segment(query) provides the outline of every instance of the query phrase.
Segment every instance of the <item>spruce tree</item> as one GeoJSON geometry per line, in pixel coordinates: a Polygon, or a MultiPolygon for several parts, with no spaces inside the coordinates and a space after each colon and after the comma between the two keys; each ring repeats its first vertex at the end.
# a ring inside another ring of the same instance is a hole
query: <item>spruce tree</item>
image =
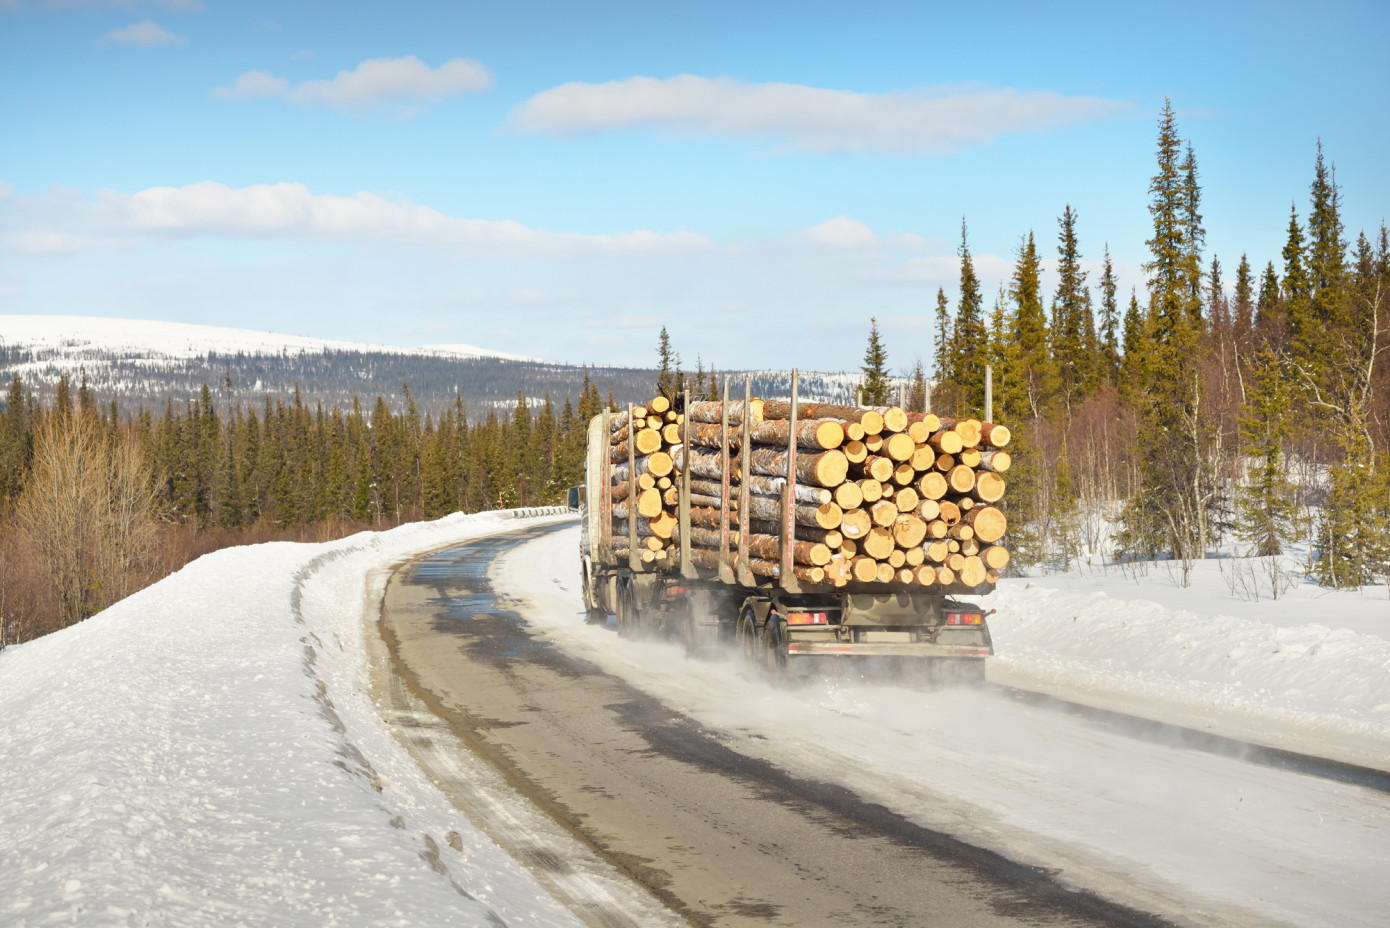
{"type": "Polygon", "coordinates": [[[674,401],[680,388],[679,359],[672,347],[666,327],[663,325],[659,333],[658,356],[659,362],[657,384],[657,392],[668,399],[674,401]]]}
{"type": "Polygon", "coordinates": [[[1014,307],[1011,323],[1009,350],[1006,354],[996,394],[1000,409],[995,418],[1011,423],[1042,419],[1049,414],[1054,404],[1057,388],[1057,375],[1049,348],[1049,333],[1040,293],[1041,260],[1031,231],[1019,248],[1009,291],[1014,307]]]}
{"type": "Polygon", "coordinates": [[[1241,407],[1239,422],[1242,455],[1248,463],[1247,478],[1239,497],[1238,537],[1252,544],[1251,554],[1262,557],[1277,556],[1294,540],[1297,509],[1294,498],[1295,489],[1287,474],[1284,459],[1284,446],[1291,436],[1292,398],[1287,375],[1274,351],[1265,349],[1255,357],[1246,403],[1241,407]]]}
{"type": "Polygon", "coordinates": [[[1254,329],[1261,341],[1269,345],[1283,345],[1286,335],[1283,315],[1281,311],[1281,294],[1279,278],[1272,261],[1269,261],[1261,278],[1260,288],[1256,303],[1254,329]]]}
{"type": "Polygon", "coordinates": [[[950,354],[951,350],[950,337],[951,319],[948,300],[943,287],[938,287],[934,315],[935,333],[934,346],[936,355],[933,374],[938,385],[945,383],[949,379],[951,365],[950,354]]]}
{"type": "Polygon", "coordinates": [[[1147,320],[1139,304],[1134,288],[1125,314],[1123,328],[1123,349],[1118,386],[1121,399],[1132,407],[1138,405],[1143,393],[1145,378],[1145,354],[1148,342],[1147,320]]]}
{"type": "Polygon", "coordinates": [[[1120,319],[1116,297],[1117,283],[1107,245],[1104,251],[1102,274],[1100,281],[1101,306],[1099,331],[1100,353],[1100,368],[1103,381],[1118,385],[1120,369],[1120,319]]]}
{"type": "Polygon", "coordinates": [[[1086,320],[1086,274],[1080,267],[1081,256],[1076,235],[1076,214],[1068,204],[1059,220],[1058,251],[1058,285],[1053,297],[1052,342],[1054,362],[1057,370],[1061,405],[1067,417],[1084,396],[1091,359],[1085,341],[1086,320]]]}
{"type": "Polygon", "coordinates": [[[1232,323],[1237,340],[1243,343],[1249,336],[1254,325],[1254,296],[1252,270],[1247,257],[1243,252],[1237,271],[1233,294],[1232,313],[1232,323]]]}
{"type": "Polygon", "coordinates": [[[875,318],[871,317],[871,328],[861,370],[863,376],[860,385],[860,402],[865,405],[876,406],[888,405],[891,401],[890,394],[891,390],[887,367],[887,355],[882,343],[875,318]]]}
{"type": "Polygon", "coordinates": [[[1317,144],[1314,180],[1310,186],[1311,208],[1308,219],[1307,268],[1310,310],[1317,325],[1333,330],[1343,329],[1346,324],[1346,244],[1341,216],[1340,191],[1335,178],[1335,167],[1325,163],[1320,139],[1317,144]]]}
{"type": "Polygon", "coordinates": [[[983,367],[981,360],[985,347],[985,331],[982,313],[982,296],[968,244],[967,228],[963,218],[961,229],[961,242],[958,252],[960,259],[960,291],[950,350],[950,380],[954,388],[955,413],[962,415],[980,415],[983,408],[983,367]]]}
{"type": "Polygon", "coordinates": [[[1294,361],[1304,376],[1315,378],[1321,367],[1319,349],[1322,334],[1313,313],[1309,298],[1309,283],[1304,261],[1304,238],[1298,219],[1296,206],[1292,206],[1286,241],[1282,253],[1284,264],[1284,274],[1281,284],[1282,297],[1286,308],[1291,349],[1294,361]]]}

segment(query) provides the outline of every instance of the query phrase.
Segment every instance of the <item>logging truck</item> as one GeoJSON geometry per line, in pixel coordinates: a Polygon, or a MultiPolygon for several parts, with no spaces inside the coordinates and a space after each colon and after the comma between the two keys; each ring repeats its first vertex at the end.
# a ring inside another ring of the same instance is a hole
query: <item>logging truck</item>
{"type": "Polygon", "coordinates": [[[1007,428],[974,420],[951,420],[895,408],[798,403],[795,371],[790,401],[761,401],[746,383],[743,399],[694,402],[686,394],[596,415],[588,425],[585,483],[572,494],[581,515],[582,595],[589,623],[606,623],[612,614],[623,637],[659,635],[682,639],[689,655],[732,644],[753,664],[779,674],[793,661],[815,658],[887,658],[920,663],[938,679],[981,680],[992,646],[984,610],[960,597],[990,593],[1008,559],[1005,518],[997,506],[1009,464],[1007,428]]]}

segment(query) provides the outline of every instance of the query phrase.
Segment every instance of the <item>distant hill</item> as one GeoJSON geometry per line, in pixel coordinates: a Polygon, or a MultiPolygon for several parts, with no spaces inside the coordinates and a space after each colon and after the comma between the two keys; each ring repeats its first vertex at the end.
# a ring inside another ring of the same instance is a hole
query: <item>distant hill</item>
{"type": "MultiPolygon", "coordinates": [[[[653,368],[576,367],[465,345],[401,347],[328,340],[192,324],[66,316],[0,315],[0,377],[6,385],[15,373],[40,396],[50,400],[61,376],[67,374],[74,386],[83,376],[102,402],[115,398],[123,408],[156,407],[197,397],[206,382],[220,403],[233,399],[258,404],[268,392],[273,398],[288,396],[298,387],[305,402],[349,407],[354,396],[369,406],[379,394],[394,406],[403,402],[406,383],[422,411],[437,411],[453,404],[457,391],[471,416],[484,415],[487,408],[514,406],[518,391],[537,402],[548,391],[558,408],[568,395],[577,401],[586,372],[605,398],[611,392],[618,403],[641,402],[651,397],[657,375],[653,368]]],[[[799,389],[804,398],[828,402],[851,402],[858,374],[803,372],[799,389]]],[[[719,372],[720,381],[731,376],[741,392],[744,376],[751,376],[755,396],[786,396],[790,378],[786,371],[719,372]]]]}

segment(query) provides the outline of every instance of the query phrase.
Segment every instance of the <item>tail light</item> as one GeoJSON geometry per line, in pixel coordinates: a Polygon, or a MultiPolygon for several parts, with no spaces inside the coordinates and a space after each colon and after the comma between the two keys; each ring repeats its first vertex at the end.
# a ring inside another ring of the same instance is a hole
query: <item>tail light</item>
{"type": "Polygon", "coordinates": [[[983,623],[983,615],[978,613],[948,613],[946,616],[946,623],[952,625],[979,625],[983,623]]]}
{"type": "Polygon", "coordinates": [[[828,624],[828,614],[824,612],[789,612],[786,617],[787,625],[823,625],[828,624]]]}
{"type": "Polygon", "coordinates": [[[665,592],[669,595],[681,595],[689,592],[688,588],[684,586],[671,586],[666,588],[665,592]]]}

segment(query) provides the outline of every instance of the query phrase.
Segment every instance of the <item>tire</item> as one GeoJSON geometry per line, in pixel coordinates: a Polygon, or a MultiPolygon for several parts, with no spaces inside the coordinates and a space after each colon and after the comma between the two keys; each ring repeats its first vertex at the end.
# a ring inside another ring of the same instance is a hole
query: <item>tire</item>
{"type": "Polygon", "coordinates": [[[746,608],[740,615],[736,634],[744,661],[748,666],[760,669],[763,663],[763,647],[756,620],[756,616],[751,608],[746,608]]]}
{"type": "Polygon", "coordinates": [[[607,623],[607,613],[597,606],[597,599],[587,567],[581,564],[581,581],[582,597],[586,612],[585,621],[587,625],[601,625],[607,623]]]}
{"type": "Polygon", "coordinates": [[[775,677],[785,676],[788,664],[786,621],[780,616],[772,614],[764,628],[762,639],[764,664],[769,675],[775,677]]]}
{"type": "Polygon", "coordinates": [[[617,624],[620,637],[631,639],[637,637],[639,619],[635,593],[630,582],[620,582],[618,595],[617,610],[617,624]]]}

